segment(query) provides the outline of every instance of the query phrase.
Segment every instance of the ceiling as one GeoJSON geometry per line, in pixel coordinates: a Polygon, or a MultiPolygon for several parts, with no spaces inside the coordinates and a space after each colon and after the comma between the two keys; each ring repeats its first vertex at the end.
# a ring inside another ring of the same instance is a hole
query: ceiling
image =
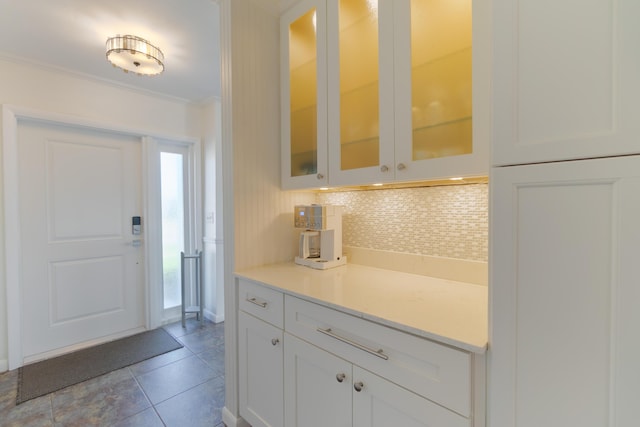
{"type": "Polygon", "coordinates": [[[19,60],[90,76],[112,83],[141,89],[191,102],[202,102],[220,94],[220,61],[219,6],[212,0],[0,0],[0,57],[19,60]],[[157,76],[139,76],[113,67],[105,58],[105,43],[108,38],[118,34],[142,37],[161,49],[165,57],[165,71],[157,76]]]}

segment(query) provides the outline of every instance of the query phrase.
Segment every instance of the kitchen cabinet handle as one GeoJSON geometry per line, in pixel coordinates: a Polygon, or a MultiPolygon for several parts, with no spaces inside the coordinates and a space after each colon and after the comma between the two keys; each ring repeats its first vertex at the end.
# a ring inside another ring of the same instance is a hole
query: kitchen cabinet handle
{"type": "Polygon", "coordinates": [[[363,382],[358,382],[354,384],[354,388],[356,392],[361,392],[364,387],[364,386],[363,382]]]}
{"type": "Polygon", "coordinates": [[[324,177],[324,175],[320,173],[317,174],[317,179],[320,180],[322,180],[324,177]]]}
{"type": "Polygon", "coordinates": [[[340,341],[355,347],[366,352],[376,356],[385,360],[388,360],[388,356],[384,354],[382,349],[375,350],[358,343],[347,338],[340,336],[336,334],[329,328],[327,329],[317,328],[317,331],[340,341]]]}
{"type": "Polygon", "coordinates": [[[273,338],[271,341],[272,345],[275,346],[279,343],[279,339],[277,338],[273,338]]]}
{"type": "Polygon", "coordinates": [[[346,376],[346,374],[342,373],[338,373],[336,376],[336,380],[340,383],[341,383],[345,380],[346,376]]]}
{"type": "Polygon", "coordinates": [[[406,167],[404,163],[399,163],[397,166],[397,170],[404,170],[406,167]]]}
{"type": "Polygon", "coordinates": [[[389,170],[388,166],[384,165],[383,164],[380,168],[381,172],[387,172],[389,170]]]}
{"type": "Polygon", "coordinates": [[[262,308],[266,308],[267,306],[267,302],[265,301],[258,301],[257,298],[253,297],[254,298],[247,298],[246,301],[247,301],[258,306],[262,308]]]}

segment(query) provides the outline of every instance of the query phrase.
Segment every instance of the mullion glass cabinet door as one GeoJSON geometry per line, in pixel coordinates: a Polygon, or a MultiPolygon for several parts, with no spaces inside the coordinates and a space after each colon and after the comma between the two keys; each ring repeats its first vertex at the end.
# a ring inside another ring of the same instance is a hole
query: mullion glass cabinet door
{"type": "Polygon", "coordinates": [[[339,62],[340,126],[340,169],[345,170],[375,166],[379,164],[379,88],[378,9],[376,0],[338,0],[339,26],[338,30],[339,62]]]}
{"type": "Polygon", "coordinates": [[[281,23],[282,113],[282,188],[309,188],[325,185],[327,181],[327,169],[326,88],[326,8],[324,0],[309,0],[300,2],[282,16],[281,23]]]}
{"type": "Polygon", "coordinates": [[[389,181],[393,179],[393,15],[393,0],[329,0],[328,4],[329,128],[329,163],[332,183],[345,185],[389,181]]]}
{"type": "Polygon", "coordinates": [[[412,123],[412,161],[421,160],[472,153],[472,15],[471,0],[443,1],[421,0],[410,0],[411,13],[410,39],[411,51],[411,101],[412,123]]]}
{"type": "Polygon", "coordinates": [[[410,181],[426,179],[439,179],[460,176],[479,176],[488,174],[489,95],[490,55],[487,50],[489,38],[486,22],[489,10],[480,1],[472,5],[472,0],[441,1],[427,0],[399,0],[394,5],[394,38],[395,154],[397,181],[410,181]]]}

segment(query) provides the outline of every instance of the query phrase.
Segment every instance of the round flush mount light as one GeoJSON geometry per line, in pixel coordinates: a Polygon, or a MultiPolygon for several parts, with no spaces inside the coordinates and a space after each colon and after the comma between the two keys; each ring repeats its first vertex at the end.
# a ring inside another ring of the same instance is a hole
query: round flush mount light
{"type": "Polygon", "coordinates": [[[106,57],[108,61],[112,63],[114,67],[119,67],[126,73],[131,72],[140,75],[156,75],[162,73],[164,69],[164,56],[161,50],[143,38],[131,35],[118,35],[107,39],[106,44],[106,57]]]}

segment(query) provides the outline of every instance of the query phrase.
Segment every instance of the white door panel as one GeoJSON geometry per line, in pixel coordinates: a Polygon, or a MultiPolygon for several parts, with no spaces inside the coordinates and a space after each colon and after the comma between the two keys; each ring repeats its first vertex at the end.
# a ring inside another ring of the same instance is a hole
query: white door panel
{"type": "Polygon", "coordinates": [[[142,247],[134,245],[131,231],[131,217],[141,215],[141,142],[133,137],[30,122],[20,122],[18,128],[18,145],[21,253],[23,349],[24,361],[37,359],[38,355],[110,336],[121,335],[144,324],[142,247]]]}
{"type": "Polygon", "coordinates": [[[640,371],[637,364],[640,359],[640,297],[638,251],[640,244],[640,156],[623,157],[498,168],[493,168],[491,180],[492,241],[490,298],[491,316],[488,408],[491,427],[563,427],[567,426],[596,427],[624,427],[638,424],[637,405],[640,400],[640,371]]]}

